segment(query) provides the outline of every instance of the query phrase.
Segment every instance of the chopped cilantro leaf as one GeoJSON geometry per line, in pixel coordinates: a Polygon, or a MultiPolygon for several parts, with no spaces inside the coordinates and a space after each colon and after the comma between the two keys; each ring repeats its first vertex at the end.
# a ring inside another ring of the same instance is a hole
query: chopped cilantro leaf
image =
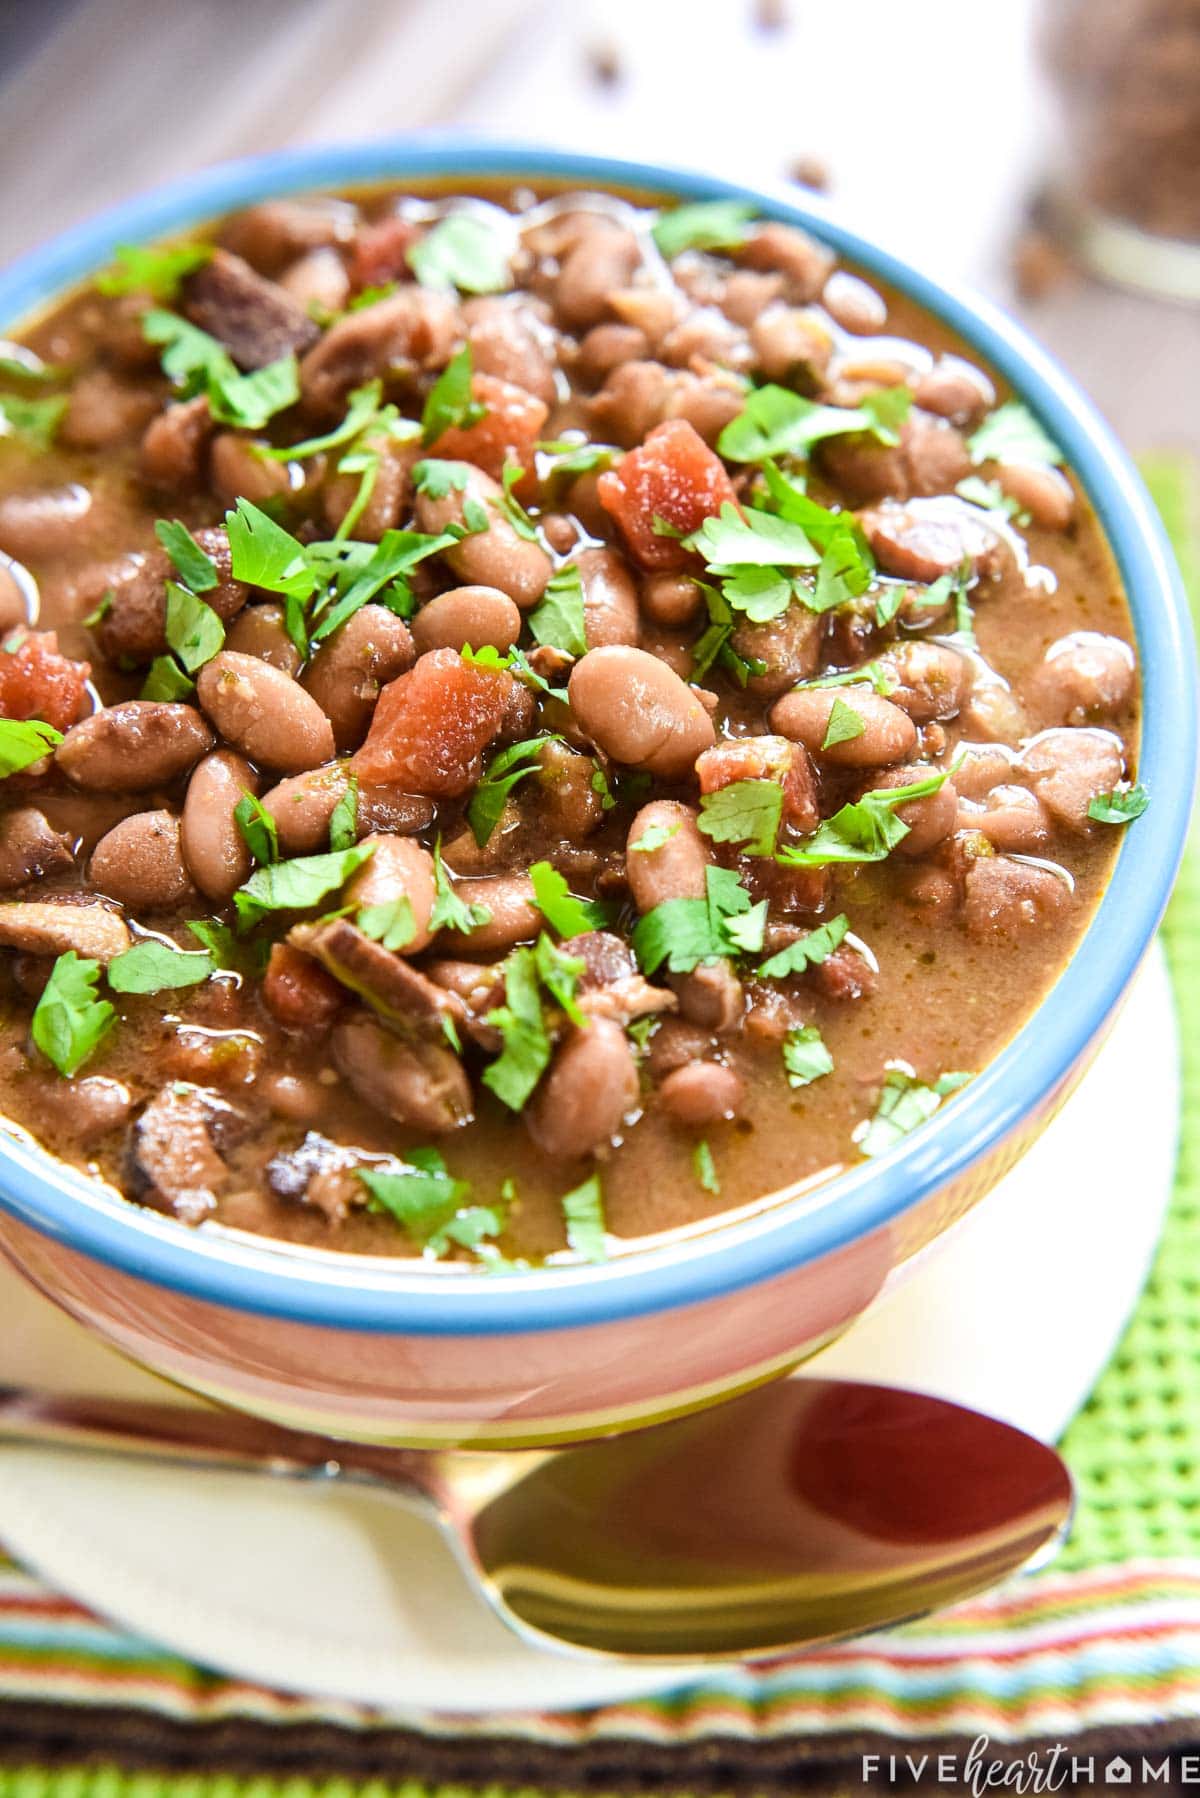
{"type": "Polygon", "coordinates": [[[440,1153],[432,1148],[407,1150],[405,1171],[397,1172],[367,1167],[356,1168],[355,1173],[371,1193],[371,1209],[390,1213],[416,1243],[436,1254],[444,1251],[433,1247],[434,1239],[444,1235],[470,1193],[469,1183],[451,1176],[440,1153]]]}
{"type": "Polygon", "coordinates": [[[138,697],[150,701],[174,703],[188,698],[195,691],[195,684],[171,655],[160,655],[151,662],[138,697]]]}
{"type": "Polygon", "coordinates": [[[833,1059],[817,1027],[809,1025],[791,1029],[787,1034],[782,1045],[782,1053],[789,1086],[795,1089],[805,1086],[833,1071],[834,1065],[833,1059]]]}
{"type": "Polygon", "coordinates": [[[825,733],[821,746],[822,752],[843,743],[854,740],[863,735],[866,727],[862,716],[848,703],[839,697],[834,700],[829,716],[825,733]]]}
{"type": "Polygon", "coordinates": [[[155,524],[155,533],[162,547],[166,550],[182,581],[194,594],[202,594],[218,586],[218,572],[215,562],[200,546],[182,521],[158,519],[155,524]]]}
{"type": "Polygon", "coordinates": [[[207,262],[213,254],[212,245],[186,244],[174,246],[147,246],[124,244],[117,246],[112,266],[98,275],[95,281],[96,289],[107,297],[144,293],[161,302],[173,299],[183,278],[207,262]]]}
{"type": "Polygon", "coordinates": [[[883,1154],[936,1112],[944,1098],[962,1086],[971,1077],[966,1072],[956,1072],[943,1075],[931,1085],[921,1082],[909,1067],[902,1064],[891,1064],[886,1072],[875,1114],[855,1129],[854,1139],[862,1155],[871,1158],[883,1154]]]}
{"type": "Polygon", "coordinates": [[[209,370],[208,384],[210,409],[217,420],[235,427],[252,430],[262,429],[275,414],[288,408],[298,400],[300,391],[298,362],[294,354],[289,354],[261,368],[246,373],[209,370]]]}
{"type": "Polygon", "coordinates": [[[702,553],[711,571],[726,573],[740,566],[776,567],[815,567],[821,558],[804,530],[777,515],[748,507],[741,509],[726,500],[718,517],[709,517],[688,540],[688,546],[702,553]]]}
{"type": "Polygon", "coordinates": [[[422,438],[427,446],[451,429],[466,429],[479,422],[486,415],[486,408],[472,398],[472,358],[470,346],[466,345],[451,359],[430,390],[422,414],[422,438]]]}
{"type": "Polygon", "coordinates": [[[351,775],[331,814],[329,834],[331,850],[336,852],[353,846],[357,840],[358,805],[359,789],[357,776],[351,775]]]}
{"type": "Polygon", "coordinates": [[[1088,807],[1088,817],[1099,822],[1112,825],[1125,825],[1139,817],[1145,812],[1149,804],[1149,795],[1146,788],[1140,784],[1118,788],[1111,792],[1092,799],[1088,807]]]}
{"type": "Polygon", "coordinates": [[[797,584],[793,578],[773,567],[745,566],[721,580],[721,593],[731,609],[742,614],[752,623],[767,623],[785,613],[797,591],[797,584]]]}
{"type": "Polygon", "coordinates": [[[479,847],[485,846],[501,816],[509,794],[518,782],[535,771],[541,749],[548,742],[561,740],[557,736],[543,735],[510,745],[492,759],[476,787],[468,808],[468,821],[479,847]]]}
{"type": "Polygon", "coordinates": [[[587,650],[583,587],[579,572],[573,564],[569,564],[556,572],[548,582],[542,600],[527,616],[531,633],[540,644],[559,649],[572,656],[581,657],[587,650]]]}
{"type": "Polygon", "coordinates": [[[585,474],[606,470],[622,452],[614,446],[596,443],[583,439],[577,442],[565,439],[540,442],[535,446],[540,459],[538,471],[544,485],[549,482],[567,482],[585,474]]]}
{"type": "Polygon", "coordinates": [[[896,690],[896,682],[888,668],[881,662],[872,660],[851,669],[799,682],[798,688],[804,690],[849,687],[869,684],[878,695],[885,697],[896,690]]]}
{"type": "Polygon", "coordinates": [[[401,894],[397,898],[364,908],[356,914],[358,927],[369,937],[379,942],[385,949],[395,952],[402,950],[412,943],[417,934],[416,921],[411,901],[406,894],[401,894]]]}
{"type": "Polygon", "coordinates": [[[756,932],[760,948],[765,905],[755,906],[734,872],[711,865],[706,872],[706,898],[669,899],[643,915],[633,931],[632,946],[644,973],[652,974],[665,963],[670,972],[689,972],[704,962],[720,960],[750,947],[756,932]]]}
{"type": "Polygon", "coordinates": [[[569,1247],[584,1260],[593,1263],[602,1263],[608,1259],[602,1188],[599,1174],[594,1174],[562,1197],[561,1204],[566,1226],[566,1234],[569,1247]]]}
{"type": "Polygon", "coordinates": [[[372,852],[372,844],[360,844],[348,849],[285,861],[259,868],[233,896],[241,928],[250,928],[269,912],[309,909],[331,892],[341,887],[372,852]]]}
{"type": "Polygon", "coordinates": [[[849,929],[849,920],[843,913],[808,932],[761,964],[757,971],[759,978],[783,979],[825,961],[843,941],[849,929]]]}
{"type": "Polygon", "coordinates": [[[135,994],[150,994],[189,987],[204,982],[214,970],[215,963],[211,953],[186,951],[153,939],[145,939],[114,958],[107,966],[106,975],[109,986],[116,992],[135,994]]]}
{"type": "Polygon", "coordinates": [[[460,460],[437,458],[424,458],[413,465],[413,481],[416,491],[431,498],[438,499],[446,497],[453,491],[465,491],[473,472],[470,464],[460,460]]]}
{"type": "Polygon", "coordinates": [[[870,395],[856,408],[823,405],[770,383],[749,393],[743,411],[723,428],[717,444],[720,455],[732,461],[757,462],[783,455],[805,455],[814,444],[834,436],[865,431],[890,446],[898,441],[897,432],[912,405],[912,394],[906,387],[884,389],[870,395]]]}
{"type": "Polygon", "coordinates": [[[895,815],[898,807],[938,792],[951,772],[948,768],[908,786],[868,791],[857,801],[845,805],[799,845],[782,849],[776,858],[787,866],[816,867],[839,863],[869,863],[883,860],[908,834],[909,827],[895,815]]]}
{"type": "Polygon", "coordinates": [[[629,853],[648,853],[659,848],[678,834],[681,826],[678,822],[672,825],[652,824],[643,831],[637,842],[629,845],[629,853]]]}
{"type": "Polygon", "coordinates": [[[268,944],[248,944],[240,942],[229,926],[217,919],[188,920],[187,928],[208,953],[216,967],[237,972],[262,973],[269,948],[268,944]]]}
{"type": "Polygon", "coordinates": [[[529,514],[515,496],[515,488],[525,476],[526,471],[517,461],[506,461],[502,470],[502,494],[494,503],[519,536],[527,541],[536,542],[538,538],[537,529],[529,514]]]}
{"type": "Polygon", "coordinates": [[[224,627],[216,612],[190,590],[169,580],[166,584],[165,619],[165,636],[168,645],[188,673],[194,674],[220,651],[225,641],[224,627]]]}
{"type": "Polygon", "coordinates": [[[710,1147],[707,1141],[701,1140],[694,1146],[692,1158],[693,1169],[697,1182],[703,1190],[715,1196],[720,1196],[721,1186],[710,1147]]]}
{"type": "Polygon", "coordinates": [[[572,1021],[582,1029],[587,1021],[576,1003],[576,992],[580,976],[585,972],[586,964],[582,958],[574,957],[558,948],[544,932],[540,935],[534,951],[536,969],[543,985],[572,1021]]]}
{"type": "Polygon", "coordinates": [[[989,414],[968,440],[968,451],[976,464],[991,460],[1055,467],[1063,461],[1062,453],[1024,403],[1014,399],[1006,402],[989,414]]]}
{"type": "Polygon", "coordinates": [[[534,949],[526,947],[512,951],[505,963],[505,1005],[490,1012],[486,1020],[501,1031],[503,1042],[502,1054],[483,1071],[482,1080],[511,1110],[520,1111],[533,1091],[550,1060],[551,1043],[543,1017],[536,957],[534,949]]]}
{"type": "Polygon", "coordinates": [[[1004,492],[996,480],[988,481],[977,475],[971,475],[958,482],[954,492],[968,503],[996,512],[1023,525],[1028,525],[1031,521],[1030,514],[1022,511],[1018,502],[1004,492]]]}
{"type": "Polygon", "coordinates": [[[445,290],[456,288],[464,292],[482,294],[500,292],[511,286],[509,236],[496,220],[466,212],[457,212],[441,220],[408,249],[407,260],[421,286],[445,290]]]}
{"type": "Polygon", "coordinates": [[[899,582],[884,586],[881,590],[875,606],[874,619],[877,626],[882,629],[894,620],[904,603],[907,593],[907,587],[899,582]]]}
{"type": "Polygon", "coordinates": [[[315,590],[318,579],[306,561],[304,545],[249,500],[240,497],[234,508],[227,512],[225,520],[231,551],[231,571],[234,579],[305,602],[315,590]]]}
{"type": "Polygon", "coordinates": [[[464,934],[490,922],[492,914],[488,908],[480,904],[468,904],[457,897],[444,866],[441,851],[441,837],[435,841],[433,852],[435,885],[435,899],[429,922],[431,933],[443,929],[452,929],[464,934]]]}
{"type": "Polygon", "coordinates": [[[279,842],[275,819],[265,808],[259,799],[249,792],[244,792],[234,808],[234,820],[240,834],[256,863],[266,866],[279,862],[279,842]]]}
{"type": "Polygon", "coordinates": [[[97,1048],[114,1023],[117,1014],[111,1004],[96,997],[100,968],[99,961],[79,958],[73,950],[58,956],[33,1014],[30,1027],[33,1042],[63,1076],[72,1077],[97,1048]]]}
{"type": "Polygon", "coordinates": [[[581,900],[570,893],[566,879],[547,861],[540,861],[530,866],[529,875],[533,885],[535,904],[559,936],[567,938],[604,928],[609,921],[609,910],[598,902],[581,900]]]}
{"type": "Polygon", "coordinates": [[[29,767],[51,752],[63,739],[61,733],[49,724],[35,720],[24,721],[0,718],[0,780],[29,767]]]}
{"type": "Polygon", "coordinates": [[[68,404],[68,398],[64,395],[33,399],[9,394],[0,396],[0,439],[9,435],[23,438],[39,450],[47,450],[53,442],[60,422],[68,404]]]}
{"type": "Polygon", "coordinates": [[[753,858],[774,854],[783,808],[783,790],[779,781],[750,778],[733,782],[700,798],[699,830],[715,842],[743,844],[743,852],[753,858]]]}
{"type": "Polygon", "coordinates": [[[733,199],[685,204],[659,213],[652,227],[652,235],[662,256],[669,261],[685,250],[719,250],[736,248],[746,242],[748,225],[759,210],[753,202],[733,199]]]}
{"type": "MultiPolygon", "coordinates": [[[[450,527],[447,531],[434,535],[414,531],[394,529],[387,530],[359,568],[338,600],[323,616],[313,632],[314,643],[323,641],[337,630],[364,605],[380,596],[382,602],[402,616],[411,616],[411,594],[401,603],[392,601],[393,584],[407,588],[403,578],[422,561],[451,547],[465,534],[460,527],[450,527]]],[[[318,546],[310,546],[309,558],[318,546]]]]}
{"type": "Polygon", "coordinates": [[[350,391],[345,415],[339,424],[326,433],[291,445],[263,448],[260,453],[267,458],[280,461],[303,460],[349,443],[375,422],[380,409],[382,388],[378,379],[350,391]]]}

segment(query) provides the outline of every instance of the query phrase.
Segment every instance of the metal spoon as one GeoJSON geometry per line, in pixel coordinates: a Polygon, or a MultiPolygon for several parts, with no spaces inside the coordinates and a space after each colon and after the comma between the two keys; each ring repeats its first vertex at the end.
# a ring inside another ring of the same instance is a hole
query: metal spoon
{"type": "Polygon", "coordinates": [[[1073,1506],[1070,1475],[1055,1451],[1010,1426],[932,1397],[860,1383],[804,1378],[774,1383],[705,1413],[579,1447],[502,1453],[430,1452],[333,1442],[230,1413],[0,1388],[0,1443],[99,1451],[202,1468],[251,1471],[304,1480],[337,1479],[428,1502],[462,1564],[502,1620],[520,1636],[546,1646],[611,1655],[708,1662],[773,1655],[898,1624],[986,1589],[1061,1540],[1073,1506]]]}

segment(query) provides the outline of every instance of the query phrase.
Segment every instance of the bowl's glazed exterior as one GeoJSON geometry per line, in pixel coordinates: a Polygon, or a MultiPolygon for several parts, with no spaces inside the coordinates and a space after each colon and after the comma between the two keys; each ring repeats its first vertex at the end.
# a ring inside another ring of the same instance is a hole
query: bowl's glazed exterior
{"type": "Polygon", "coordinates": [[[490,1277],[474,1270],[364,1260],[186,1227],[129,1203],[53,1160],[20,1134],[0,1138],[0,1248],[43,1291],[125,1353],[184,1386],[243,1409],[327,1434],[429,1445],[455,1442],[487,1447],[565,1440],[650,1422],[715,1400],[783,1371],[848,1327],[902,1262],[966,1212],[1028,1147],[1085,1068],[1152,938],[1178,865],[1190,813],[1196,748],[1193,643],[1178,575],[1145,491],[1105,425],[1064,375],[1020,330],[980,301],[947,291],[831,220],[819,205],[671,169],[428,135],[381,145],[303,150],[220,167],[126,205],[44,247],[0,276],[0,328],[11,327],[108,260],[116,243],[154,238],[275,193],[407,179],[520,177],[677,196],[751,198],[764,214],[799,223],[942,318],[1007,379],[1047,426],[1085,487],[1113,544],[1133,609],[1146,702],[1140,774],[1153,802],[1124,840],[1112,882],[1074,958],[1036,1014],[1003,1053],[929,1123],[890,1153],[812,1190],[778,1193],[769,1207],[617,1257],[603,1267],[565,1267],[490,1277]]]}

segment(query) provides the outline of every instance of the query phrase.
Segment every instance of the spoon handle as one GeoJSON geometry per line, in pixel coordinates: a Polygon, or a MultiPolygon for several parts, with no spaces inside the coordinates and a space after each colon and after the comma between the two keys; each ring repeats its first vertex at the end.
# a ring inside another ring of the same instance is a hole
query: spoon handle
{"type": "Polygon", "coordinates": [[[61,1395],[0,1386],[0,1443],[110,1454],[157,1462],[216,1470],[249,1471],[293,1478],[315,1478],[357,1474],[426,1490],[432,1485],[435,1457],[422,1451],[344,1443],[319,1435],[300,1433],[230,1411],[84,1395],[61,1395]]]}

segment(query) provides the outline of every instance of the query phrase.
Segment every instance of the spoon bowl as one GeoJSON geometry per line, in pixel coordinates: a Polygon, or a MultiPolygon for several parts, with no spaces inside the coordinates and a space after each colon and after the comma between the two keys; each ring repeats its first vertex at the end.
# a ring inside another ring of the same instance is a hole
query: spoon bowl
{"type": "Polygon", "coordinates": [[[1070,1520],[1071,1478],[1056,1451],[1014,1428],[943,1400],[880,1386],[805,1377],[765,1387],[725,1406],[658,1427],[559,1451],[440,1453],[338,1443],[218,1411],[0,1390],[0,1440],[303,1479],[339,1479],[411,1500],[418,1492],[433,1510],[466,1572],[505,1624],[528,1641],[580,1654],[703,1662],[771,1656],[892,1626],[978,1593],[1055,1547],[1070,1520]]]}

